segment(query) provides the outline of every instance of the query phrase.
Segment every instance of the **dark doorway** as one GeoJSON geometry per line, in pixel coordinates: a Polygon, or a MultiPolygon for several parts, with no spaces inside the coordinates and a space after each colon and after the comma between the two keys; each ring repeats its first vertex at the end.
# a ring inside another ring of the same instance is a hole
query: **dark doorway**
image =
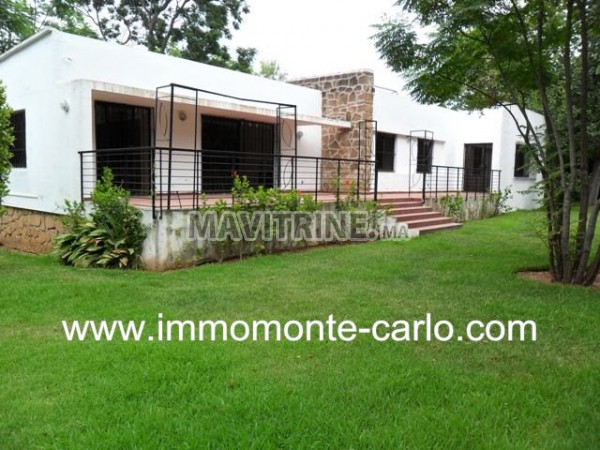
{"type": "Polygon", "coordinates": [[[210,116],[202,116],[202,191],[207,192],[227,192],[231,190],[232,180],[235,175],[246,176],[252,185],[256,186],[273,187],[275,128],[273,124],[232,119],[210,116]]]}
{"type": "Polygon", "coordinates": [[[112,150],[97,153],[97,176],[101,177],[104,167],[108,167],[113,171],[115,183],[123,187],[135,195],[150,195],[150,178],[151,156],[148,149],[151,145],[151,126],[152,108],[97,101],[95,105],[95,118],[96,150],[112,150]]]}
{"type": "Polygon", "coordinates": [[[469,192],[488,192],[491,188],[491,174],[492,152],[492,144],[465,144],[464,172],[464,191],[469,192]]]}

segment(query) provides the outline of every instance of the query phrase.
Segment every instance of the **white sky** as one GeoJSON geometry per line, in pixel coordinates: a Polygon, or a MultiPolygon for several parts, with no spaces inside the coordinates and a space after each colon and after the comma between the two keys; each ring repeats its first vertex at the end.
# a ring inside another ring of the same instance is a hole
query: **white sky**
{"type": "Polygon", "coordinates": [[[246,0],[251,12],[244,16],[240,29],[233,34],[232,48],[240,46],[258,48],[256,61],[267,60],[277,60],[289,79],[333,73],[356,69],[372,69],[375,73],[375,85],[400,90],[402,86],[401,78],[389,70],[383,61],[379,60],[378,54],[370,37],[376,32],[371,25],[382,22],[383,15],[393,16],[400,13],[400,8],[393,6],[395,0],[246,0]]]}

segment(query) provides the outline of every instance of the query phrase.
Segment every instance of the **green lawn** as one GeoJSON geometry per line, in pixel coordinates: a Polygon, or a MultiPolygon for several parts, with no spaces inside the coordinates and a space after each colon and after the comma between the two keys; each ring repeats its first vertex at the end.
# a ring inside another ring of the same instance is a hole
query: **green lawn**
{"type": "Polygon", "coordinates": [[[466,224],[461,230],[425,236],[409,242],[387,242],[323,248],[298,253],[258,257],[238,262],[163,273],[81,270],[59,266],[53,259],[0,252],[0,449],[249,448],[352,448],[579,449],[600,448],[600,292],[583,288],[548,285],[518,278],[515,271],[545,266],[545,248],[533,231],[534,213],[514,213],[498,218],[466,224]],[[168,319],[281,320],[326,319],[329,314],[366,326],[377,320],[422,319],[426,313],[464,327],[469,320],[535,319],[538,327],[538,342],[378,343],[364,335],[351,342],[224,342],[66,342],[60,320],[137,319],[156,324],[159,311],[168,319]]]}

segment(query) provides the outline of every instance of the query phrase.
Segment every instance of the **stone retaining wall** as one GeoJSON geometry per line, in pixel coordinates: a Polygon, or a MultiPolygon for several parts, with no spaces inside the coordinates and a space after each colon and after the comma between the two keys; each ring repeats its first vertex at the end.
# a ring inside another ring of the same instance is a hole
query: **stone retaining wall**
{"type": "Polygon", "coordinates": [[[49,253],[53,248],[53,238],[62,232],[63,228],[59,215],[36,211],[16,208],[6,207],[6,212],[0,219],[0,246],[25,252],[38,254],[49,253]]]}

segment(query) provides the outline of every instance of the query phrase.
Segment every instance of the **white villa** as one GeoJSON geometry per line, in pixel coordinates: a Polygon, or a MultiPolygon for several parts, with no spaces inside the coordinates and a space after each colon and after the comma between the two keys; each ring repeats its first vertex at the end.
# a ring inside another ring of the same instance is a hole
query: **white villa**
{"type": "MultiPolygon", "coordinates": [[[[422,200],[426,197],[452,194],[481,195],[509,187],[513,190],[512,208],[534,208],[538,204],[534,195],[521,193],[534,184],[536,175],[528,173],[519,146],[523,143],[509,114],[500,109],[471,114],[418,104],[400,94],[376,87],[373,73],[368,70],[281,82],[132,48],[46,29],[0,56],[0,78],[6,86],[16,137],[9,195],[4,201],[9,210],[0,228],[0,243],[33,251],[45,250],[56,233],[57,219],[65,199],[86,200],[102,167],[110,167],[119,181],[132,192],[132,201],[147,212],[148,223],[160,221],[167,212],[197,208],[201,193],[219,197],[230,191],[232,174],[247,175],[252,183],[313,193],[320,199],[331,198],[333,188],[354,180],[363,198],[410,198],[422,200]]],[[[540,126],[543,122],[542,116],[535,117],[540,126]]]]}

